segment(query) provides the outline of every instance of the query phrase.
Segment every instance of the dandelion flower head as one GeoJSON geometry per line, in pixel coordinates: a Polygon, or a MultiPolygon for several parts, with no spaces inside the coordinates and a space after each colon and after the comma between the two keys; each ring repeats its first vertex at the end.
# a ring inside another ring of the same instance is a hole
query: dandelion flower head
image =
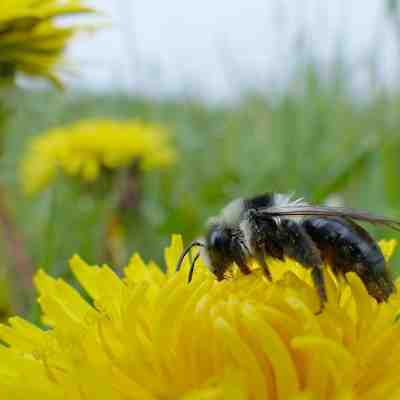
{"type": "Polygon", "coordinates": [[[21,180],[25,193],[35,193],[44,189],[53,181],[59,172],[69,176],[75,176],[87,182],[95,181],[103,169],[112,170],[118,168],[131,166],[135,161],[141,170],[148,170],[165,166],[173,162],[175,158],[175,152],[169,141],[167,132],[160,125],[150,124],[135,120],[129,121],[95,120],[85,120],[66,127],[53,129],[42,135],[35,137],[31,142],[21,164],[21,180]]]}
{"type": "Polygon", "coordinates": [[[60,62],[68,42],[81,27],[70,23],[57,24],[56,19],[67,15],[93,12],[91,8],[85,6],[81,0],[1,0],[0,5],[0,80],[6,78],[13,78],[18,71],[29,75],[38,76],[48,79],[57,85],[61,85],[54,68],[60,62]]]}
{"type": "MultiPolygon", "coordinates": [[[[400,395],[398,367],[400,360],[400,326],[397,320],[400,304],[399,295],[393,295],[388,303],[377,304],[354,274],[347,274],[348,283],[336,281],[326,272],[329,300],[323,313],[317,316],[318,298],[305,269],[290,261],[272,264],[274,283],[270,283],[257,270],[247,276],[239,276],[219,282],[200,264],[191,283],[187,283],[188,262],[178,274],[174,267],[182,249],[182,238],[175,236],[170,247],[165,250],[166,272],[162,272],[154,263],[145,264],[137,254],[132,258],[121,279],[109,266],[89,266],[76,255],[71,261],[71,268],[80,284],[92,299],[89,303],[64,281],[39,272],[36,279],[44,323],[50,328],[44,331],[20,318],[11,318],[8,325],[0,326],[0,339],[7,345],[0,347],[0,396],[9,399],[133,399],[150,400],[173,399],[191,400],[256,399],[305,400],[398,399],[400,395]]],[[[387,257],[393,249],[393,242],[383,242],[382,247],[387,257]]]]}

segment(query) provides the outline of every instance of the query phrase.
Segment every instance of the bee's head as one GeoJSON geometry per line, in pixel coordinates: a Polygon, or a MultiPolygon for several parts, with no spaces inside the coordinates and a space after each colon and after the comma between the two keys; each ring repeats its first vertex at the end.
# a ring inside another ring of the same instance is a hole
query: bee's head
{"type": "Polygon", "coordinates": [[[218,280],[222,280],[227,269],[232,262],[231,251],[232,237],[232,233],[230,228],[218,224],[214,224],[209,227],[205,240],[205,247],[201,251],[202,257],[206,265],[212,273],[216,276],[218,280]]]}
{"type": "Polygon", "coordinates": [[[209,222],[207,232],[204,239],[196,240],[192,241],[183,251],[177,263],[176,271],[179,271],[186,256],[189,256],[191,260],[191,264],[188,281],[191,281],[196,262],[200,256],[204,262],[205,266],[215,275],[218,280],[222,280],[229,266],[233,263],[232,250],[232,245],[234,241],[232,235],[232,229],[225,225],[217,222],[211,219],[209,222]],[[191,251],[193,247],[198,247],[201,249],[193,259],[191,256],[191,251]]]}

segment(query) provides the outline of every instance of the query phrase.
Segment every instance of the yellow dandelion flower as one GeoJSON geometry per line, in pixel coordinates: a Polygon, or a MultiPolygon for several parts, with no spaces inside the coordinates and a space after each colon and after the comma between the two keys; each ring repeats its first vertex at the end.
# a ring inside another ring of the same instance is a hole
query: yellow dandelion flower
{"type": "Polygon", "coordinates": [[[30,75],[44,77],[59,85],[59,81],[54,71],[61,58],[68,43],[74,34],[79,30],[79,26],[61,25],[54,21],[60,17],[80,13],[88,13],[93,11],[90,7],[84,6],[82,0],[1,0],[0,5],[0,78],[12,78],[16,72],[22,72],[30,75]]]}
{"type": "Polygon", "coordinates": [[[175,153],[168,140],[167,132],[160,126],[153,124],[148,124],[136,120],[128,121],[98,120],[85,120],[66,127],[53,129],[48,132],[33,139],[21,163],[21,180],[25,193],[35,193],[47,187],[54,179],[59,171],[70,176],[76,176],[87,182],[91,182],[97,179],[102,169],[112,169],[129,166],[136,161],[142,170],[147,170],[168,165],[175,160],[175,153]]]}
{"type": "MultiPolygon", "coordinates": [[[[145,264],[138,255],[134,256],[125,270],[125,276],[120,278],[108,267],[89,266],[76,255],[71,261],[71,269],[92,300],[89,304],[72,287],[39,271],[36,280],[44,322],[50,329],[43,330],[19,318],[10,319],[10,326],[0,326],[0,339],[8,346],[0,347],[0,397],[7,399],[122,399],[158,400],[165,399],[198,400],[249,400],[258,399],[307,400],[400,399],[400,377],[397,369],[400,362],[400,325],[397,319],[400,306],[400,295],[393,295],[388,303],[377,304],[354,273],[347,274],[348,283],[338,283],[326,272],[329,299],[323,314],[315,315],[319,302],[305,270],[291,261],[273,264],[274,283],[270,283],[256,270],[250,275],[217,282],[204,267],[197,268],[192,284],[187,284],[187,262],[180,273],[175,273],[175,266],[182,249],[181,237],[176,236],[165,253],[167,270],[164,274],[154,263],[145,264]]],[[[382,248],[390,252],[394,245],[383,243],[382,248]]]]}

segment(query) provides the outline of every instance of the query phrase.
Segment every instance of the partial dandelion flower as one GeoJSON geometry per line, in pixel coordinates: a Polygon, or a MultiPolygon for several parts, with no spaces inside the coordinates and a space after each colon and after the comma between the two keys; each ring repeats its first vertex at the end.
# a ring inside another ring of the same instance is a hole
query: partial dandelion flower
{"type": "Polygon", "coordinates": [[[142,122],[138,120],[122,121],[96,119],[81,121],[65,127],[53,129],[33,139],[30,144],[21,164],[21,182],[26,193],[36,193],[48,187],[59,173],[77,177],[86,182],[94,182],[104,170],[112,171],[119,168],[130,167],[135,163],[140,170],[144,171],[162,167],[171,164],[175,159],[175,151],[164,128],[156,124],[142,122]]]}
{"type": "MultiPolygon", "coordinates": [[[[36,278],[44,322],[50,329],[43,330],[20,318],[11,318],[9,326],[0,326],[0,339],[7,344],[0,348],[0,395],[7,399],[122,399],[158,400],[162,399],[187,400],[301,400],[399,399],[400,395],[400,377],[397,370],[400,360],[400,325],[397,321],[400,305],[400,295],[393,295],[388,303],[377,304],[368,294],[360,280],[352,273],[347,274],[347,282],[337,282],[330,273],[326,273],[329,300],[322,314],[315,315],[320,302],[305,270],[290,260],[272,264],[274,283],[269,283],[257,269],[247,276],[238,275],[231,279],[219,282],[200,264],[190,285],[187,281],[188,265],[186,261],[181,272],[175,273],[175,266],[182,249],[182,239],[175,235],[170,247],[165,250],[166,268],[165,274],[153,263],[146,264],[136,254],[126,268],[124,277],[120,278],[107,266],[89,266],[76,255],[71,261],[72,272],[93,301],[87,302],[71,286],[40,271],[36,278]]],[[[394,242],[381,242],[386,257],[393,251],[394,242]]]]}
{"type": "Polygon", "coordinates": [[[74,14],[87,14],[94,10],[84,4],[82,0],[1,0],[0,5],[0,79],[13,79],[18,71],[29,75],[42,77],[48,79],[59,86],[60,82],[55,69],[62,59],[66,47],[72,37],[84,27],[69,23],[58,24],[57,19],[74,14]]]}

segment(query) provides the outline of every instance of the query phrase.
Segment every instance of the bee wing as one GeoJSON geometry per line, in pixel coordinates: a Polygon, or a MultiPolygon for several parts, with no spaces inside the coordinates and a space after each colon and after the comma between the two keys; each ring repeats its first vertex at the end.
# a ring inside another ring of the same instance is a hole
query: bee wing
{"type": "Polygon", "coordinates": [[[302,205],[287,205],[289,206],[284,206],[263,208],[259,210],[261,215],[278,216],[316,216],[339,217],[348,218],[354,220],[371,223],[371,224],[388,227],[398,231],[400,231],[400,221],[382,216],[370,214],[369,212],[357,210],[349,208],[324,206],[302,205]]]}

